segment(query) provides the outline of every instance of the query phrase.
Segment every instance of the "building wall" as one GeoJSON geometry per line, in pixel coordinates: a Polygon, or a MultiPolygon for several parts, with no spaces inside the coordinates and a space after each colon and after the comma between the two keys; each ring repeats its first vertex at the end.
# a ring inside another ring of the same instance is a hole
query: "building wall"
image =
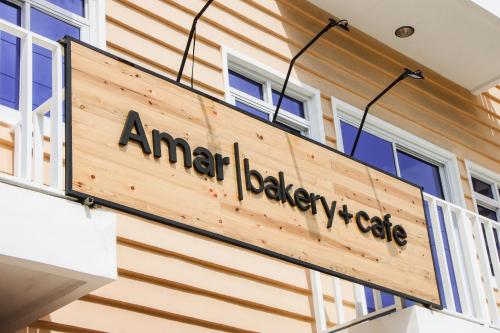
{"type": "MultiPolygon", "coordinates": [[[[119,280],[45,317],[23,332],[41,331],[184,332],[228,331],[309,332],[315,330],[309,270],[254,253],[124,214],[118,213],[118,246],[119,280]]],[[[298,60],[292,73],[293,77],[321,91],[323,118],[327,145],[336,146],[331,100],[333,96],[362,109],[368,101],[399,74],[403,67],[421,68],[427,77],[425,81],[404,81],[372,108],[372,114],[456,154],[467,205],[472,208],[470,191],[464,161],[468,159],[493,171],[500,172],[500,87],[493,88],[487,93],[476,96],[353,28],[350,33],[337,30],[329,32],[311,49],[298,60]]],[[[291,57],[323,27],[329,15],[304,1],[276,0],[216,0],[198,23],[194,86],[220,98],[224,98],[223,68],[221,50],[223,45],[236,50],[283,73],[287,70],[291,57]]],[[[201,0],[107,0],[107,47],[109,51],[172,77],[176,75],[192,19],[205,2],[201,0]]],[[[0,171],[12,174],[12,135],[4,125],[0,130],[0,171]]],[[[329,327],[336,323],[331,277],[322,275],[329,327]]],[[[342,282],[346,319],[355,317],[351,283],[342,282]]],[[[188,59],[183,79],[188,82],[191,64],[188,59]]]]}

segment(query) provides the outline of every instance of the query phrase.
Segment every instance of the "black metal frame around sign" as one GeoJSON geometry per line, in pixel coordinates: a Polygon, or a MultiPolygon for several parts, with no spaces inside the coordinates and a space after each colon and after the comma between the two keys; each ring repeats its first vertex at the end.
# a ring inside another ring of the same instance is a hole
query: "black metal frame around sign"
{"type": "MultiPolygon", "coordinates": [[[[66,115],[65,122],[65,190],[67,195],[82,201],[92,196],[95,204],[104,206],[187,231],[227,243],[294,264],[356,283],[414,301],[428,307],[441,310],[443,307],[440,293],[438,291],[439,303],[434,303],[411,295],[366,281],[288,256],[216,233],[195,227],[166,218],[90,195],[74,190],[72,186],[73,175],[72,146],[72,89],[71,44],[76,43],[149,74],[182,88],[207,98],[261,122],[265,126],[271,126],[287,132],[300,138],[366,166],[419,189],[421,196],[422,204],[424,206],[423,187],[411,182],[397,177],[381,169],[371,166],[364,162],[348,155],[324,144],[288,130],[274,123],[268,122],[256,116],[249,114],[226,102],[160,74],[74,38],[66,35],[60,42],[64,46],[65,64],[65,111],[66,115]]],[[[431,253],[432,249],[430,244],[431,232],[428,227],[427,217],[424,213],[431,253]]],[[[433,263],[435,277],[437,282],[437,266],[433,255],[431,255],[433,263]]]]}

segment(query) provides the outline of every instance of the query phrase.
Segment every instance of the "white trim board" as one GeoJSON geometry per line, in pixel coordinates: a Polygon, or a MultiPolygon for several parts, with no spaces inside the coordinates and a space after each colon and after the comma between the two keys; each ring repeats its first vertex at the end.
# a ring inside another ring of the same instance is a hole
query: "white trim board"
{"type": "MultiPolygon", "coordinates": [[[[250,78],[258,82],[270,81],[272,86],[264,85],[267,90],[273,89],[281,90],[286,75],[264,64],[259,62],[240,52],[223,45],[221,48],[225,97],[225,101],[234,105],[234,99],[232,90],[229,86],[229,80],[228,75],[229,67],[237,68],[250,78]]],[[[309,131],[306,135],[320,143],[325,143],[325,135],[323,121],[320,90],[307,85],[294,78],[290,78],[287,86],[286,93],[289,96],[297,99],[303,101],[307,118],[309,131]]],[[[293,124],[293,127],[304,128],[304,120],[285,112],[280,112],[278,115],[278,120],[287,125],[293,124]]]]}
{"type": "MultiPolygon", "coordinates": [[[[399,128],[368,113],[363,130],[375,135],[390,142],[394,142],[398,149],[405,151],[417,157],[439,166],[443,183],[445,199],[448,201],[465,208],[465,200],[456,155],[432,143],[399,128]]],[[[344,151],[343,143],[341,134],[340,119],[355,126],[359,126],[364,111],[332,96],[331,101],[337,141],[337,149],[344,151]]]]}

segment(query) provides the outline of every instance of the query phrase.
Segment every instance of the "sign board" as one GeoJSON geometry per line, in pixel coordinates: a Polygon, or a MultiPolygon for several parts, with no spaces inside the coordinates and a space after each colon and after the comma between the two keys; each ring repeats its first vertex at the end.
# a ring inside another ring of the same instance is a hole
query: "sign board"
{"type": "Polygon", "coordinates": [[[377,288],[426,304],[441,307],[425,215],[421,188],[368,166],[326,146],[292,133],[247,114],[215,98],[180,84],[112,55],[71,39],[66,44],[66,183],[68,195],[81,199],[92,197],[96,203],[220,240],[326,273],[377,288]]]}

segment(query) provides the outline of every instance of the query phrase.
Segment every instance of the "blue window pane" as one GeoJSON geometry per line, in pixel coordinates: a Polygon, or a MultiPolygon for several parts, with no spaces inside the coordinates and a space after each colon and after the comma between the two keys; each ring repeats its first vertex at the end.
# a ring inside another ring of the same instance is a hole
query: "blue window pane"
{"type": "Polygon", "coordinates": [[[20,7],[8,2],[0,0],[0,18],[14,24],[19,25],[20,25],[21,18],[21,14],[20,7]]]}
{"type": "Polygon", "coordinates": [[[78,28],[38,10],[33,8],[31,11],[31,31],[42,35],[52,40],[56,41],[67,35],[71,36],[78,39],[80,38],[80,32],[78,28]]]}
{"type": "Polygon", "coordinates": [[[425,192],[439,198],[444,199],[442,185],[438,167],[415,157],[401,151],[397,151],[397,155],[401,174],[401,178],[402,178],[417,184],[423,187],[425,192]]]}
{"type": "Polygon", "coordinates": [[[268,120],[268,114],[250,106],[239,101],[236,101],[236,106],[246,112],[254,115],[265,120],[268,120]]]}
{"type": "Polygon", "coordinates": [[[478,213],[483,216],[493,220],[496,221],[497,221],[497,216],[496,212],[492,210],[479,205],[477,207],[478,209],[478,213]]]}
{"type": "Polygon", "coordinates": [[[491,185],[487,183],[473,177],[472,178],[472,183],[474,191],[481,194],[491,198],[494,198],[493,194],[493,190],[491,185]]]}
{"type": "MultiPolygon", "coordinates": [[[[33,107],[34,109],[51,97],[52,75],[52,57],[50,51],[34,44],[33,49],[33,107]]],[[[31,9],[31,30],[48,38],[56,41],[67,35],[79,39],[80,32],[78,28],[44,13],[36,9],[31,9]]]]}
{"type": "MultiPolygon", "coordinates": [[[[356,147],[355,157],[363,161],[368,164],[376,167],[394,175],[397,175],[396,170],[392,145],[391,143],[376,136],[363,131],[360,137],[357,148],[356,147]]],[[[352,148],[357,131],[357,128],[347,123],[341,121],[341,130],[344,147],[344,151],[348,154],[350,153],[352,148]]]]}
{"type": "MultiPolygon", "coordinates": [[[[487,253],[490,266],[491,273],[494,277],[495,276],[495,272],[494,272],[492,260],[490,252],[490,247],[488,244],[485,228],[483,223],[481,223],[482,231],[486,248],[487,253]]],[[[493,232],[497,253],[500,257],[500,245],[499,240],[498,233],[496,229],[493,229],[493,232]]]]}
{"type": "Polygon", "coordinates": [[[258,99],[263,100],[263,91],[262,84],[248,78],[240,74],[230,70],[229,73],[229,84],[231,87],[246,93],[258,99]]]}
{"type": "MultiPolygon", "coordinates": [[[[0,32],[0,104],[13,109],[19,109],[19,90],[20,56],[20,40],[14,36],[4,32],[0,32]]],[[[0,18],[16,25],[20,25],[21,17],[21,12],[20,8],[12,4],[0,0],[0,18]]]]}
{"type": "MultiPolygon", "coordinates": [[[[288,96],[284,95],[280,108],[289,112],[295,115],[303,118],[305,117],[304,108],[303,102],[300,101],[288,96]]],[[[273,105],[277,105],[279,98],[280,92],[274,90],[273,89],[272,94],[273,105]]]]}
{"type": "Polygon", "coordinates": [[[74,13],[81,16],[84,16],[84,0],[46,0],[49,2],[74,13]]]}

